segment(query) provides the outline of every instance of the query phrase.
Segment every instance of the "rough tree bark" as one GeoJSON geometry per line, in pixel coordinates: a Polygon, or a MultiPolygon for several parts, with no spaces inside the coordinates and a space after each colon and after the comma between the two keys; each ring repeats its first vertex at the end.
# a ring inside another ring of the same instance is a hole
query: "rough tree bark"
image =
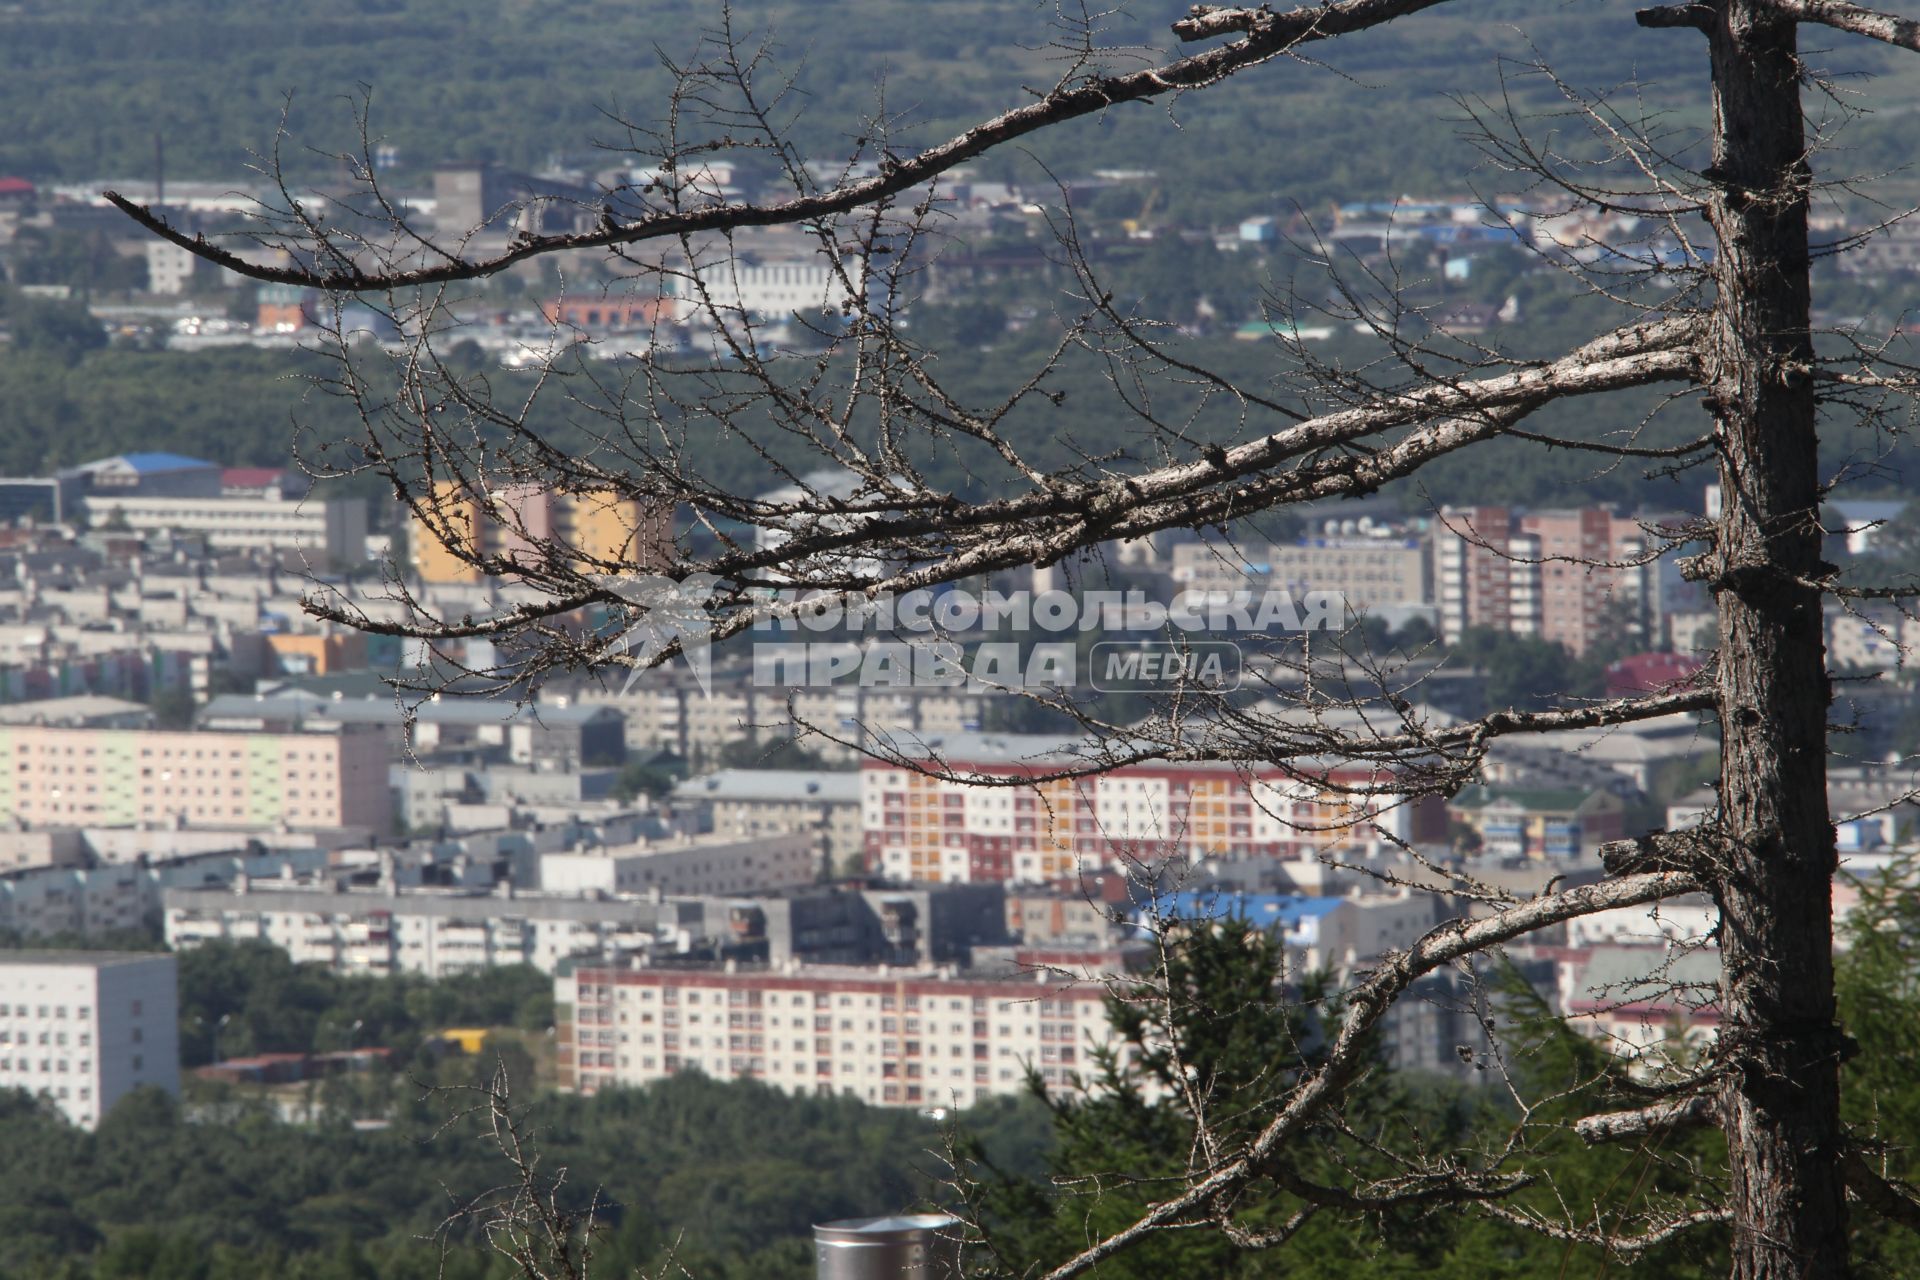
{"type": "Polygon", "coordinates": [[[1813,387],[1808,238],[1809,169],[1795,22],[1756,0],[1719,0],[1704,23],[1710,46],[1714,95],[1714,162],[1709,212],[1717,243],[1715,303],[1706,341],[1709,403],[1719,422],[1723,503],[1713,581],[1720,631],[1721,807],[1726,847],[1715,890],[1722,912],[1723,1116],[1730,1157],[1736,1279],[1844,1276],[1849,1268],[1832,956],[1831,889],[1837,854],[1825,793],[1826,721],[1830,697],[1823,643],[1816,400],[1813,387]]]}

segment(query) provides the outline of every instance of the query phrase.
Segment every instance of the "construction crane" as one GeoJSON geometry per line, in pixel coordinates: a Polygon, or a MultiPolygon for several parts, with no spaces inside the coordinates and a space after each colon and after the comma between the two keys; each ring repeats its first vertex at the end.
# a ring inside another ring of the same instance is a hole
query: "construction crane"
{"type": "Polygon", "coordinates": [[[1152,232],[1146,227],[1147,220],[1162,199],[1162,187],[1156,182],[1147,195],[1138,214],[1130,219],[1123,219],[1121,224],[1124,231],[1129,239],[1152,239],[1152,232]]]}

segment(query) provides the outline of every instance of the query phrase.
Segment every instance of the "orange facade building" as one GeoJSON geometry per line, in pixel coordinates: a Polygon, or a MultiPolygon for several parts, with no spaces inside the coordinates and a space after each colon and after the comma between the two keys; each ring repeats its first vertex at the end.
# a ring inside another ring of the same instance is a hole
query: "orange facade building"
{"type": "Polygon", "coordinates": [[[495,492],[485,502],[449,484],[436,490],[436,508],[458,542],[452,549],[419,519],[411,521],[411,560],[415,574],[429,583],[477,583],[486,575],[467,558],[503,557],[533,561],[546,558],[545,548],[552,546],[572,553],[565,557],[591,572],[654,572],[673,561],[671,508],[605,492],[566,495],[528,485],[495,492]]]}

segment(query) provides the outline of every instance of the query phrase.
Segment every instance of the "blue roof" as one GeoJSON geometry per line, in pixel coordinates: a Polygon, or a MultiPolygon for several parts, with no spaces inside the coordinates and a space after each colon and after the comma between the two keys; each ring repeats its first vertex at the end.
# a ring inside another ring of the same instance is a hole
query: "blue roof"
{"type": "Polygon", "coordinates": [[[177,454],[161,452],[138,452],[121,455],[121,460],[137,472],[148,473],[194,469],[215,468],[214,463],[177,454]]]}
{"type": "Polygon", "coordinates": [[[1240,919],[1266,927],[1293,927],[1305,920],[1325,916],[1336,910],[1343,900],[1338,897],[1317,897],[1210,890],[1174,893],[1157,899],[1155,904],[1162,915],[1180,919],[1240,919]]]}

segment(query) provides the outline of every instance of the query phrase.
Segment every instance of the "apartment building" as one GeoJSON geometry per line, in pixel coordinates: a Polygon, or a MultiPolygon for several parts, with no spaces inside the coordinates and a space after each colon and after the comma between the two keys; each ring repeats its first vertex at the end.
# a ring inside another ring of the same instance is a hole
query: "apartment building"
{"type": "Polygon", "coordinates": [[[1538,634],[1536,587],[1537,549],[1514,528],[1513,513],[1503,507],[1467,508],[1443,507],[1433,532],[1436,589],[1443,639],[1455,644],[1468,629],[1480,627],[1525,636],[1538,634]]]}
{"type": "Polygon", "coordinates": [[[387,781],[388,750],[381,735],[349,732],[288,734],[148,731],[0,725],[0,818],[35,826],[133,826],[137,824],[317,828],[361,826],[382,834],[391,827],[392,806],[387,781]]]}
{"type": "Polygon", "coordinates": [[[329,851],[316,847],[202,853],[169,861],[109,863],[89,866],[44,866],[0,874],[0,928],[28,938],[105,932],[142,927],[161,914],[163,892],[170,886],[224,885],[247,875],[259,877],[313,873],[327,866],[329,851]]]}
{"type": "Polygon", "coordinates": [[[1478,834],[1482,854],[1489,857],[1570,859],[1595,856],[1600,845],[1624,836],[1624,803],[1619,795],[1605,788],[1496,786],[1476,785],[1464,788],[1448,802],[1449,817],[1478,834]]]}
{"type": "Polygon", "coordinates": [[[498,965],[528,964],[551,974],[570,957],[613,963],[635,955],[673,957],[695,952],[744,962],[927,965],[963,960],[974,945],[1005,945],[1004,902],[997,886],[953,885],[908,890],[807,886],[769,895],[587,895],[516,891],[499,887],[381,883],[360,886],[308,865],[275,878],[237,875],[209,885],[180,876],[156,891],[168,943],[177,950],[219,940],[263,940],[285,949],[296,962],[319,964],[342,974],[408,972],[434,977],[498,965]]]}
{"type": "Polygon", "coordinates": [[[1171,578],[1181,589],[1221,594],[1249,591],[1286,591],[1297,600],[1311,591],[1339,595],[1351,614],[1369,614],[1380,610],[1432,604],[1433,590],[1429,551],[1423,539],[1397,536],[1332,536],[1309,537],[1245,548],[1204,543],[1181,544],[1173,549],[1171,578]]]}
{"type": "Polygon", "coordinates": [[[210,550],[240,552],[263,550],[297,552],[317,568],[342,569],[365,563],[368,514],[365,498],[263,497],[186,497],[108,494],[95,491],[83,498],[88,518],[96,527],[119,528],[142,535],[191,534],[203,536],[210,550]]]}
{"type": "MultiPolygon", "coordinates": [[[[716,664],[709,687],[703,689],[679,666],[647,672],[631,686],[580,690],[580,705],[611,705],[624,713],[628,750],[668,750],[695,762],[713,762],[730,743],[790,736],[797,720],[853,743],[862,742],[874,729],[925,736],[978,730],[994,702],[1004,702],[1008,693],[982,686],[863,687],[851,684],[812,689],[756,685],[752,666],[716,664]]],[[[856,748],[816,735],[805,745],[831,764],[849,763],[862,757],[856,748]]]]}
{"type": "Polygon", "coordinates": [[[847,1094],[882,1106],[967,1106],[990,1096],[1021,1092],[1030,1063],[1050,1085],[1090,1074],[1093,1050],[1118,1041],[1107,1019],[1104,983],[1030,977],[987,977],[937,970],[891,971],[833,966],[751,971],[741,968],[621,968],[566,966],[556,978],[558,1065],[561,1086],[590,1094],[609,1087],[642,1085],[690,1069],[721,1079],[756,1079],[792,1093],[847,1094]]]}
{"type": "Polygon", "coordinates": [[[1661,1074],[1699,1061],[1718,1034],[1720,1019],[1718,1000],[1721,958],[1715,947],[1680,948],[1657,945],[1600,945],[1562,950],[1557,959],[1559,1008],[1571,1027],[1600,1043],[1637,1073],[1661,1074]]]}
{"type": "Polygon", "coordinates": [[[48,1099],[74,1124],[90,1129],[128,1092],[145,1085],[179,1093],[177,965],[173,955],[144,953],[19,951],[0,953],[0,1088],[21,1089],[48,1099]]]}
{"type": "Polygon", "coordinates": [[[1442,636],[1452,644],[1469,628],[1482,627],[1559,643],[1577,656],[1604,638],[1623,637],[1639,648],[1660,648],[1666,640],[1665,621],[1685,593],[1672,556],[1642,563],[1661,543],[1647,528],[1678,522],[1622,517],[1604,508],[1528,512],[1502,507],[1443,507],[1432,540],[1442,636]]]}
{"type": "Polygon", "coordinates": [[[1371,766],[1299,760],[1290,774],[1271,768],[1152,763],[1125,766],[1093,777],[1043,780],[1049,772],[1074,763],[1073,741],[1035,735],[961,734],[929,739],[924,748],[943,773],[993,775],[1030,785],[973,785],[870,759],[861,769],[862,818],[868,868],[895,880],[1052,882],[1098,871],[1213,858],[1293,858],[1338,849],[1363,858],[1391,852],[1401,845],[1445,838],[1445,813],[1437,798],[1406,798],[1392,792],[1392,777],[1371,766]]]}
{"type": "MultiPolygon", "coordinates": [[[[263,882],[241,880],[226,888],[175,888],[161,894],[167,944],[176,951],[218,940],[264,940],[284,949],[295,962],[318,964],[344,974],[414,973],[433,978],[502,965],[529,964],[551,974],[565,958],[583,955],[611,958],[678,942],[676,905],[671,913],[645,903],[538,894],[501,895],[481,890],[344,889],[330,880],[263,882]]],[[[690,918],[696,935],[701,912],[693,910],[690,918]]]]}
{"type": "Polygon", "coordinates": [[[740,839],[722,832],[707,838],[683,834],[659,841],[642,837],[626,845],[586,847],[539,855],[540,888],[545,892],[576,894],[742,894],[808,884],[819,879],[823,866],[819,840],[812,832],[766,835],[740,839]]]}
{"type": "Polygon", "coordinates": [[[817,839],[829,867],[837,870],[863,847],[860,811],[860,782],[858,772],[728,769],[707,776],[688,779],[677,786],[671,796],[675,810],[697,810],[705,815],[708,829],[716,834],[744,838],[775,834],[809,834],[817,839]]]}
{"type": "Polygon", "coordinates": [[[559,548],[589,572],[651,571],[672,562],[672,510],[609,492],[561,493],[535,485],[511,485],[482,495],[463,485],[441,484],[427,501],[436,519],[431,525],[416,517],[411,520],[409,541],[414,572],[427,583],[479,583],[489,578],[465,556],[519,558],[536,563],[546,558],[548,548],[559,548]],[[450,537],[465,557],[448,548],[450,537]]]}
{"type": "Polygon", "coordinates": [[[618,711],[606,705],[580,706],[563,697],[551,701],[517,702],[509,698],[450,696],[406,706],[388,691],[359,697],[327,696],[290,686],[270,694],[229,694],[210,699],[198,713],[199,724],[208,729],[292,734],[336,732],[345,729],[376,731],[395,758],[405,749],[415,753],[501,749],[510,762],[525,765],[540,761],[567,769],[622,763],[625,757],[625,727],[618,711]]]}
{"type": "Polygon", "coordinates": [[[1416,538],[1372,538],[1316,537],[1270,546],[1268,586],[1289,591],[1296,599],[1308,592],[1332,592],[1341,596],[1351,614],[1367,614],[1386,608],[1430,604],[1433,600],[1429,552],[1424,540],[1416,538]]]}

